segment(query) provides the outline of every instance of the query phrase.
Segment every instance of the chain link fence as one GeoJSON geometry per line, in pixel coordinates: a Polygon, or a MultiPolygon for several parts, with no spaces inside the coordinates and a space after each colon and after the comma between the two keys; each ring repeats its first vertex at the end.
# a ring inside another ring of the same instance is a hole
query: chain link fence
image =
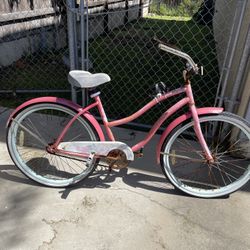
{"type": "MultiPolygon", "coordinates": [[[[161,81],[165,83],[169,89],[177,88],[183,84],[182,73],[185,63],[177,57],[159,50],[155,38],[172,44],[190,55],[196,63],[204,66],[204,76],[194,76],[192,83],[197,106],[213,106],[221,73],[225,52],[225,45],[228,38],[225,34],[230,34],[232,19],[232,10],[235,1],[209,0],[119,0],[94,1],[48,0],[41,1],[34,0],[5,0],[0,3],[0,55],[1,76],[0,80],[1,92],[32,92],[69,91],[69,86],[67,82],[67,74],[70,68],[89,70],[91,73],[104,72],[110,75],[112,81],[100,87],[102,92],[101,96],[109,118],[116,119],[132,114],[152,99],[155,84],[161,81]],[[72,17],[71,30],[67,30],[67,12],[69,21],[72,17]],[[70,45],[74,51],[74,64],[70,56],[70,45]],[[68,44],[68,39],[74,40],[73,45],[68,44]]],[[[140,118],[137,122],[144,125],[151,125],[163,110],[177,99],[167,101],[164,105],[155,107],[152,111],[140,118]]]]}
{"type": "MultiPolygon", "coordinates": [[[[191,55],[195,62],[204,66],[204,77],[198,76],[193,78],[192,85],[196,100],[197,106],[213,106],[220,76],[214,32],[214,1],[204,1],[200,0],[192,1],[187,0],[171,1],[167,0],[139,1],[119,1],[108,4],[105,11],[101,11],[94,7],[89,7],[89,48],[90,72],[107,72],[111,77],[112,81],[101,87],[105,107],[109,116],[114,119],[121,118],[134,112],[151,100],[154,93],[154,84],[162,80],[170,90],[183,85],[182,72],[186,63],[177,57],[159,50],[155,38],[171,44],[191,55]]],[[[178,100],[174,99],[168,101],[162,106],[158,106],[137,121],[141,124],[152,124],[165,108],[178,100]]],[[[222,8],[230,8],[230,0],[227,5],[222,8]]],[[[226,17],[219,21],[227,22],[226,17]]],[[[221,29],[222,33],[227,31],[221,29]]]]}

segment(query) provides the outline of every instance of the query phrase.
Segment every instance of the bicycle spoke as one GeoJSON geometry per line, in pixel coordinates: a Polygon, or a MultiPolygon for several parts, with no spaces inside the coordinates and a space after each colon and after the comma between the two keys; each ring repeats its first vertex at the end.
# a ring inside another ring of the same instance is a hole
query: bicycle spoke
{"type": "Polygon", "coordinates": [[[26,119],[28,120],[30,124],[32,129],[37,133],[39,137],[43,139],[43,141],[46,141],[44,138],[33,123],[30,119],[31,118],[26,119]]]}
{"type": "Polygon", "coordinates": [[[211,167],[210,169],[209,167],[208,176],[212,184],[211,170],[211,167]]]}
{"type": "MultiPolygon", "coordinates": [[[[190,147],[189,147],[187,147],[187,150],[190,150],[190,148],[191,147],[194,151],[194,152],[200,156],[201,156],[203,155],[199,155],[197,150],[197,148],[196,150],[190,142],[189,143],[188,140],[187,140],[182,136],[181,135],[181,139],[185,141],[186,143],[187,141],[187,143],[190,147]]],[[[195,140],[195,137],[194,138],[195,140]]],[[[180,141],[179,140],[179,142],[180,142],[180,141]]]]}
{"type": "Polygon", "coordinates": [[[219,186],[219,185],[213,171],[212,170],[211,168],[211,172],[215,181],[215,182],[217,185],[218,188],[219,186]]]}
{"type": "MultiPolygon", "coordinates": [[[[67,165],[73,172],[77,173],[71,166],[69,163],[67,158],[64,159],[60,157],[60,160],[66,164],[67,164],[67,165]]],[[[63,165],[63,164],[62,163],[62,165],[63,165]]]]}
{"type": "Polygon", "coordinates": [[[228,154],[233,152],[237,152],[241,150],[242,149],[236,149],[234,150],[227,151],[229,150],[227,150],[221,153],[219,153],[216,155],[220,157],[218,158],[224,157],[228,157],[223,155],[228,154]]]}
{"type": "MultiPolygon", "coordinates": [[[[217,140],[217,144],[215,150],[216,155],[218,153],[218,149],[221,143],[219,143],[219,141],[220,137],[218,136],[217,140]]],[[[222,129],[222,125],[220,125],[219,134],[220,136],[222,134],[222,130],[220,129],[222,129]]],[[[225,139],[227,136],[227,134],[224,138],[224,141],[225,139]]]]}
{"type": "MultiPolygon", "coordinates": [[[[201,166],[200,164],[198,168],[197,166],[197,169],[194,171],[192,171],[191,177],[194,177],[195,174],[200,173],[203,169],[204,171],[204,165],[203,167],[199,167],[201,166]]],[[[186,174],[184,175],[180,175],[179,178],[182,179],[186,177],[190,176],[190,174],[186,174]]]]}
{"type": "MultiPolygon", "coordinates": [[[[213,163],[212,165],[213,167],[219,171],[223,172],[226,176],[230,176],[236,180],[238,179],[225,171],[220,169],[219,167],[214,165],[213,163]]],[[[220,165],[219,163],[218,165],[220,165]]],[[[231,182],[232,182],[232,181],[231,180],[231,182]]]]}
{"type": "Polygon", "coordinates": [[[185,156],[173,154],[168,153],[160,152],[160,154],[166,155],[178,158],[187,160],[195,162],[199,162],[204,163],[205,161],[204,160],[192,158],[185,156]]]}
{"type": "Polygon", "coordinates": [[[248,149],[243,147],[250,141],[249,131],[250,133],[250,128],[234,115],[229,114],[215,116],[200,117],[201,130],[214,159],[214,162],[206,160],[198,140],[194,135],[193,130],[193,123],[192,121],[181,126],[173,133],[169,137],[162,151],[161,157],[165,157],[163,162],[163,170],[175,186],[185,192],[201,197],[214,197],[231,193],[241,187],[248,179],[250,169],[249,165],[250,161],[244,154],[248,149]],[[237,129],[237,133],[233,134],[235,129],[237,129]]]}
{"type": "MultiPolygon", "coordinates": [[[[236,145],[240,140],[241,139],[238,140],[233,144],[228,148],[230,149],[236,145]]],[[[225,154],[225,153],[229,151],[225,151],[221,156],[225,154]]]]}
{"type": "Polygon", "coordinates": [[[19,125],[17,126],[19,126],[28,133],[43,144],[45,146],[47,146],[47,143],[40,138],[38,137],[40,136],[38,136],[32,132],[24,126],[18,122],[13,118],[12,120],[16,123],[19,125]]]}
{"type": "Polygon", "coordinates": [[[230,165],[238,168],[243,170],[247,170],[244,168],[239,166],[232,163],[231,162],[233,161],[229,160],[231,161],[226,161],[220,160],[220,165],[221,163],[221,162],[226,163],[230,165]]]}

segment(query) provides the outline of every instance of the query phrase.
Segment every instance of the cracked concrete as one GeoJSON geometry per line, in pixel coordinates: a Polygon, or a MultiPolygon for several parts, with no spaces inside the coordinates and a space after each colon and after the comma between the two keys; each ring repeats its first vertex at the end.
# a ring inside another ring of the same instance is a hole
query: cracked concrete
{"type": "Polygon", "coordinates": [[[51,246],[54,240],[55,240],[58,233],[51,225],[52,224],[55,222],[48,222],[48,221],[44,219],[41,221],[44,221],[47,225],[51,226],[53,234],[52,238],[50,239],[48,240],[50,241],[43,241],[42,245],[38,247],[38,250],[47,249],[51,246]]]}
{"type": "MultiPolygon", "coordinates": [[[[226,249],[250,249],[250,218],[248,214],[250,210],[250,185],[233,194],[229,198],[208,200],[189,197],[182,194],[175,190],[166,180],[155,163],[153,152],[154,152],[155,141],[146,149],[147,157],[134,162],[129,169],[109,172],[101,168],[88,179],[71,188],[65,189],[58,189],[42,187],[27,179],[13,164],[8,155],[4,141],[4,125],[10,112],[6,111],[0,114],[0,201],[0,249],[35,249],[39,250],[50,249],[67,249],[106,250],[141,249],[146,250],[157,249],[226,249]]],[[[129,139],[129,132],[119,130],[119,135],[129,139]]],[[[142,135],[136,132],[136,139],[142,135]]]]}

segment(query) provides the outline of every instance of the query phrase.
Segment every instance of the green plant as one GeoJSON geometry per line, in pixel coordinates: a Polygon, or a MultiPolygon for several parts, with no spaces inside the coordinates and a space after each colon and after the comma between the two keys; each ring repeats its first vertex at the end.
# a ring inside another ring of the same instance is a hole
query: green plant
{"type": "Polygon", "coordinates": [[[150,13],[159,14],[157,15],[174,16],[179,16],[192,17],[199,9],[203,1],[204,0],[182,0],[180,4],[175,6],[172,6],[170,5],[166,2],[161,2],[158,0],[157,1],[153,1],[151,5],[150,6],[150,13]]]}
{"type": "Polygon", "coordinates": [[[179,7],[180,13],[181,13],[185,16],[192,16],[197,12],[201,5],[203,1],[201,0],[183,0],[179,7]]]}

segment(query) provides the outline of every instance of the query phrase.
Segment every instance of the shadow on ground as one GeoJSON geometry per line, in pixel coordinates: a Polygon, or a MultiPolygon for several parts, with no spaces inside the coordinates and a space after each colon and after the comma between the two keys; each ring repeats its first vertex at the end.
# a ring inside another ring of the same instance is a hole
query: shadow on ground
{"type": "MultiPolygon", "coordinates": [[[[1,188],[1,197],[0,218],[0,222],[2,229],[0,233],[0,239],[1,245],[6,246],[10,249],[17,249],[18,245],[26,238],[26,229],[24,229],[24,225],[31,223],[26,219],[30,216],[30,212],[37,206],[38,192],[34,188],[32,189],[28,186],[23,186],[22,188],[18,188],[14,185],[11,186],[7,185],[2,185],[1,188]],[[22,227],[22,230],[18,230],[18,228],[22,227]]],[[[7,166],[0,166],[0,178],[9,180],[14,182],[25,183],[32,183],[24,177],[22,178],[17,176],[21,174],[16,171],[14,166],[9,165],[7,166]],[[11,174],[4,171],[15,171],[16,175],[11,174]]]]}
{"type": "MultiPolygon", "coordinates": [[[[83,189],[91,189],[96,188],[107,189],[112,187],[112,183],[119,179],[124,183],[130,187],[143,189],[155,192],[165,193],[167,194],[181,196],[189,196],[185,194],[174,188],[164,176],[158,176],[136,171],[128,173],[128,168],[124,168],[119,170],[114,170],[110,171],[106,168],[96,171],[87,179],[80,182],[72,187],[68,187],[63,189],[58,192],[61,196],[62,199],[67,199],[71,192],[74,192],[74,190],[83,189]]],[[[0,168],[0,178],[13,182],[44,188],[45,187],[31,180],[26,177],[13,165],[2,165],[0,168]]],[[[250,182],[240,190],[246,192],[250,192],[250,182]]],[[[217,198],[218,199],[224,199],[230,197],[228,196],[217,198]]]]}
{"type": "MultiPolygon", "coordinates": [[[[119,178],[121,178],[123,182],[129,186],[136,188],[140,188],[156,192],[160,192],[165,193],[177,195],[185,195],[174,189],[168,181],[163,177],[148,174],[140,172],[134,172],[128,173],[128,167],[120,170],[114,170],[110,171],[106,168],[100,170],[96,171],[87,179],[80,182],[72,187],[68,187],[61,191],[58,191],[63,199],[66,199],[71,192],[77,189],[84,188],[92,189],[93,188],[99,188],[106,189],[110,188],[112,183],[119,178]]],[[[10,181],[34,186],[42,186],[24,176],[14,165],[2,165],[0,168],[0,178],[10,181]]]]}
{"type": "Polygon", "coordinates": [[[111,183],[112,183],[119,178],[127,185],[134,188],[139,188],[156,192],[160,192],[169,194],[178,195],[186,195],[181,193],[177,190],[172,187],[164,177],[149,175],[145,173],[139,172],[134,172],[128,173],[128,168],[124,168],[120,170],[114,170],[110,171],[106,169],[95,172],[94,174],[84,181],[79,183],[71,188],[67,188],[60,192],[63,199],[66,199],[71,192],[77,189],[84,188],[102,188],[106,189],[111,187],[111,183]]]}

